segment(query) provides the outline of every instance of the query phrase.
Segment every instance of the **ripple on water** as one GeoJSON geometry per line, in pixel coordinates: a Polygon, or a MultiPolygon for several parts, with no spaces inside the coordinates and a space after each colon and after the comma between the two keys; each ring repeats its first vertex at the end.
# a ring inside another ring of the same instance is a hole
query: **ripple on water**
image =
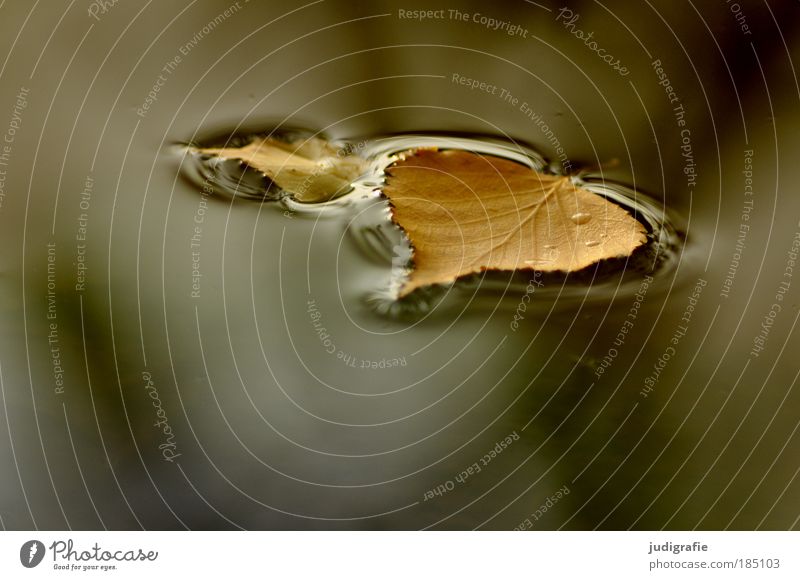
{"type": "MultiPolygon", "coordinates": [[[[282,191],[264,175],[235,160],[226,160],[198,153],[194,147],[183,147],[182,173],[197,186],[212,185],[215,195],[266,202],[280,210],[318,219],[338,219],[361,255],[374,262],[387,264],[388,280],[375,280],[374,290],[367,297],[369,303],[383,314],[407,315],[426,312],[442,297],[447,295],[449,300],[474,293],[477,288],[490,295],[499,291],[516,296],[524,290],[531,272],[497,274],[492,272],[467,277],[458,281],[449,293],[445,288],[431,288],[398,301],[397,293],[413,262],[413,250],[400,229],[392,222],[388,203],[379,193],[385,178],[385,170],[401,152],[422,147],[463,150],[501,157],[521,163],[537,171],[553,173],[544,156],[526,144],[484,136],[440,134],[377,136],[333,143],[347,151],[363,156],[369,162],[366,173],[353,182],[351,189],[335,199],[319,203],[300,203],[282,191]]],[[[560,300],[585,297],[587,292],[599,297],[635,292],[642,275],[665,275],[676,266],[681,237],[663,204],[625,184],[614,182],[589,174],[571,175],[572,182],[626,209],[646,227],[648,241],[628,258],[608,260],[575,273],[548,273],[543,277],[550,282],[536,295],[541,299],[549,295],[560,300]]],[[[207,143],[202,146],[240,146],[257,137],[269,136],[290,141],[318,133],[294,129],[290,131],[235,136],[225,140],[207,143]]],[[[585,225],[593,219],[590,213],[579,212],[569,217],[576,225],[585,225]]],[[[541,263],[552,261],[557,247],[547,244],[541,263]]],[[[592,239],[584,242],[587,247],[598,247],[603,241],[592,239]]]]}

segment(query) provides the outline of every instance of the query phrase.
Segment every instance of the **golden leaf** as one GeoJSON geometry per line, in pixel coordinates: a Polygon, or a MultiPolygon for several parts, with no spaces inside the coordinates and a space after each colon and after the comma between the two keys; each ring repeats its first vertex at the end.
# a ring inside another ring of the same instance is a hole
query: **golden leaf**
{"type": "Polygon", "coordinates": [[[219,148],[202,148],[194,150],[201,154],[212,155],[227,159],[236,159],[263,173],[284,191],[291,194],[300,202],[314,202],[327,201],[349,190],[352,182],[365,171],[366,164],[363,158],[349,154],[343,149],[338,149],[323,139],[313,137],[308,139],[286,142],[268,137],[255,140],[243,147],[219,148]]]}
{"type": "MultiPolygon", "coordinates": [[[[401,298],[424,286],[449,283],[463,276],[489,270],[528,270],[573,272],[605,259],[628,256],[646,241],[645,227],[621,207],[573,183],[572,178],[541,173],[519,163],[498,157],[457,150],[418,149],[404,153],[387,170],[383,193],[391,202],[393,219],[407,235],[413,248],[414,268],[400,290],[401,298]]],[[[349,190],[353,181],[366,171],[367,161],[317,138],[287,142],[265,137],[240,148],[201,148],[197,152],[229,159],[237,159],[262,172],[281,188],[303,202],[327,201],[349,190]]]]}
{"type": "Polygon", "coordinates": [[[646,241],[644,226],[622,208],[598,195],[573,184],[570,178],[539,173],[519,163],[488,155],[481,155],[459,150],[421,149],[404,155],[387,169],[387,180],[382,192],[391,202],[394,220],[406,233],[413,247],[414,268],[399,292],[402,297],[423,286],[451,282],[460,277],[486,270],[527,270],[572,272],[608,258],[628,256],[646,241]]]}

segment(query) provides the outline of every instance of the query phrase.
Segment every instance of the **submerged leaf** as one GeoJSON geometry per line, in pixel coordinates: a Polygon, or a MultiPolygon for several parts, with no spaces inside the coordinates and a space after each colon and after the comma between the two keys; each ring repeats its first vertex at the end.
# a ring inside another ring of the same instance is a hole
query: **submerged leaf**
{"type": "Polygon", "coordinates": [[[488,270],[527,270],[572,272],[608,258],[628,256],[646,241],[644,226],[618,205],[573,184],[570,178],[539,173],[519,163],[488,155],[481,155],[459,150],[421,149],[404,155],[386,170],[387,178],[383,192],[393,205],[393,219],[408,235],[414,250],[414,268],[399,294],[404,296],[423,286],[451,282],[462,276],[488,270]]]}
{"type": "Polygon", "coordinates": [[[294,196],[298,201],[310,203],[329,200],[349,190],[353,181],[365,171],[366,164],[363,158],[349,154],[345,149],[338,149],[326,141],[315,137],[288,142],[268,137],[254,141],[243,147],[219,148],[201,148],[196,150],[199,154],[212,155],[227,159],[236,159],[263,173],[284,191],[294,196]]]}

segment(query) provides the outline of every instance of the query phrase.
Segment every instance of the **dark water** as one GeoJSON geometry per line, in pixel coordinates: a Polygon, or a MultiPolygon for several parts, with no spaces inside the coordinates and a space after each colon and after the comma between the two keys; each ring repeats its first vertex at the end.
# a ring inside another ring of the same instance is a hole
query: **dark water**
{"type": "Polygon", "coordinates": [[[796,4],[789,2],[691,3],[670,5],[506,3],[424,6],[437,12],[422,22],[409,12],[423,6],[381,2],[357,6],[328,0],[312,3],[120,2],[102,11],[90,3],[0,4],[3,49],[0,160],[1,312],[0,517],[4,528],[556,529],[786,529],[798,526],[797,300],[796,257],[800,215],[797,151],[796,4]],[[426,139],[481,135],[485,148],[511,143],[536,168],[578,171],[601,192],[648,211],[659,250],[652,279],[644,262],[617,263],[568,277],[504,275],[473,279],[402,305],[391,297],[409,254],[369,176],[354,193],[323,207],[257,199],[262,182],[245,175],[246,198],[208,192],[188,176],[193,160],[184,145],[300,126],[375,152],[426,139]]]}

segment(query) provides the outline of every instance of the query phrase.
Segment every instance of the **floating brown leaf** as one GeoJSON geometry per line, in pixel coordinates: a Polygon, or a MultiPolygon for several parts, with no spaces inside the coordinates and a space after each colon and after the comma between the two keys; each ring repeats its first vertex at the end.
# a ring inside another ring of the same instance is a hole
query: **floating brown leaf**
{"type": "Polygon", "coordinates": [[[286,142],[269,137],[255,140],[243,147],[196,149],[198,153],[239,160],[267,176],[283,190],[293,195],[300,202],[314,202],[327,201],[348,190],[353,181],[364,172],[366,165],[364,159],[353,155],[348,155],[346,150],[336,148],[326,141],[316,138],[286,142]]]}
{"type": "Polygon", "coordinates": [[[596,194],[574,185],[570,178],[539,173],[521,164],[497,157],[456,150],[421,149],[404,155],[386,170],[387,178],[383,192],[393,205],[393,219],[408,235],[414,250],[414,268],[399,294],[404,296],[423,286],[450,282],[462,276],[487,270],[576,271],[604,259],[627,256],[647,239],[643,225],[619,206],[596,194]]]}
{"type": "MultiPolygon", "coordinates": [[[[646,240],[644,226],[620,207],[585,189],[576,186],[570,178],[540,173],[514,161],[460,150],[419,149],[405,153],[386,170],[387,177],[383,192],[392,204],[393,220],[407,233],[414,250],[414,267],[399,294],[404,296],[423,286],[449,283],[460,277],[487,270],[577,271],[603,259],[628,256],[646,240]]],[[[350,189],[352,182],[366,170],[367,161],[314,137],[289,143],[265,137],[240,148],[198,148],[199,153],[239,160],[262,172],[280,187],[302,202],[326,201],[350,189]]]]}

